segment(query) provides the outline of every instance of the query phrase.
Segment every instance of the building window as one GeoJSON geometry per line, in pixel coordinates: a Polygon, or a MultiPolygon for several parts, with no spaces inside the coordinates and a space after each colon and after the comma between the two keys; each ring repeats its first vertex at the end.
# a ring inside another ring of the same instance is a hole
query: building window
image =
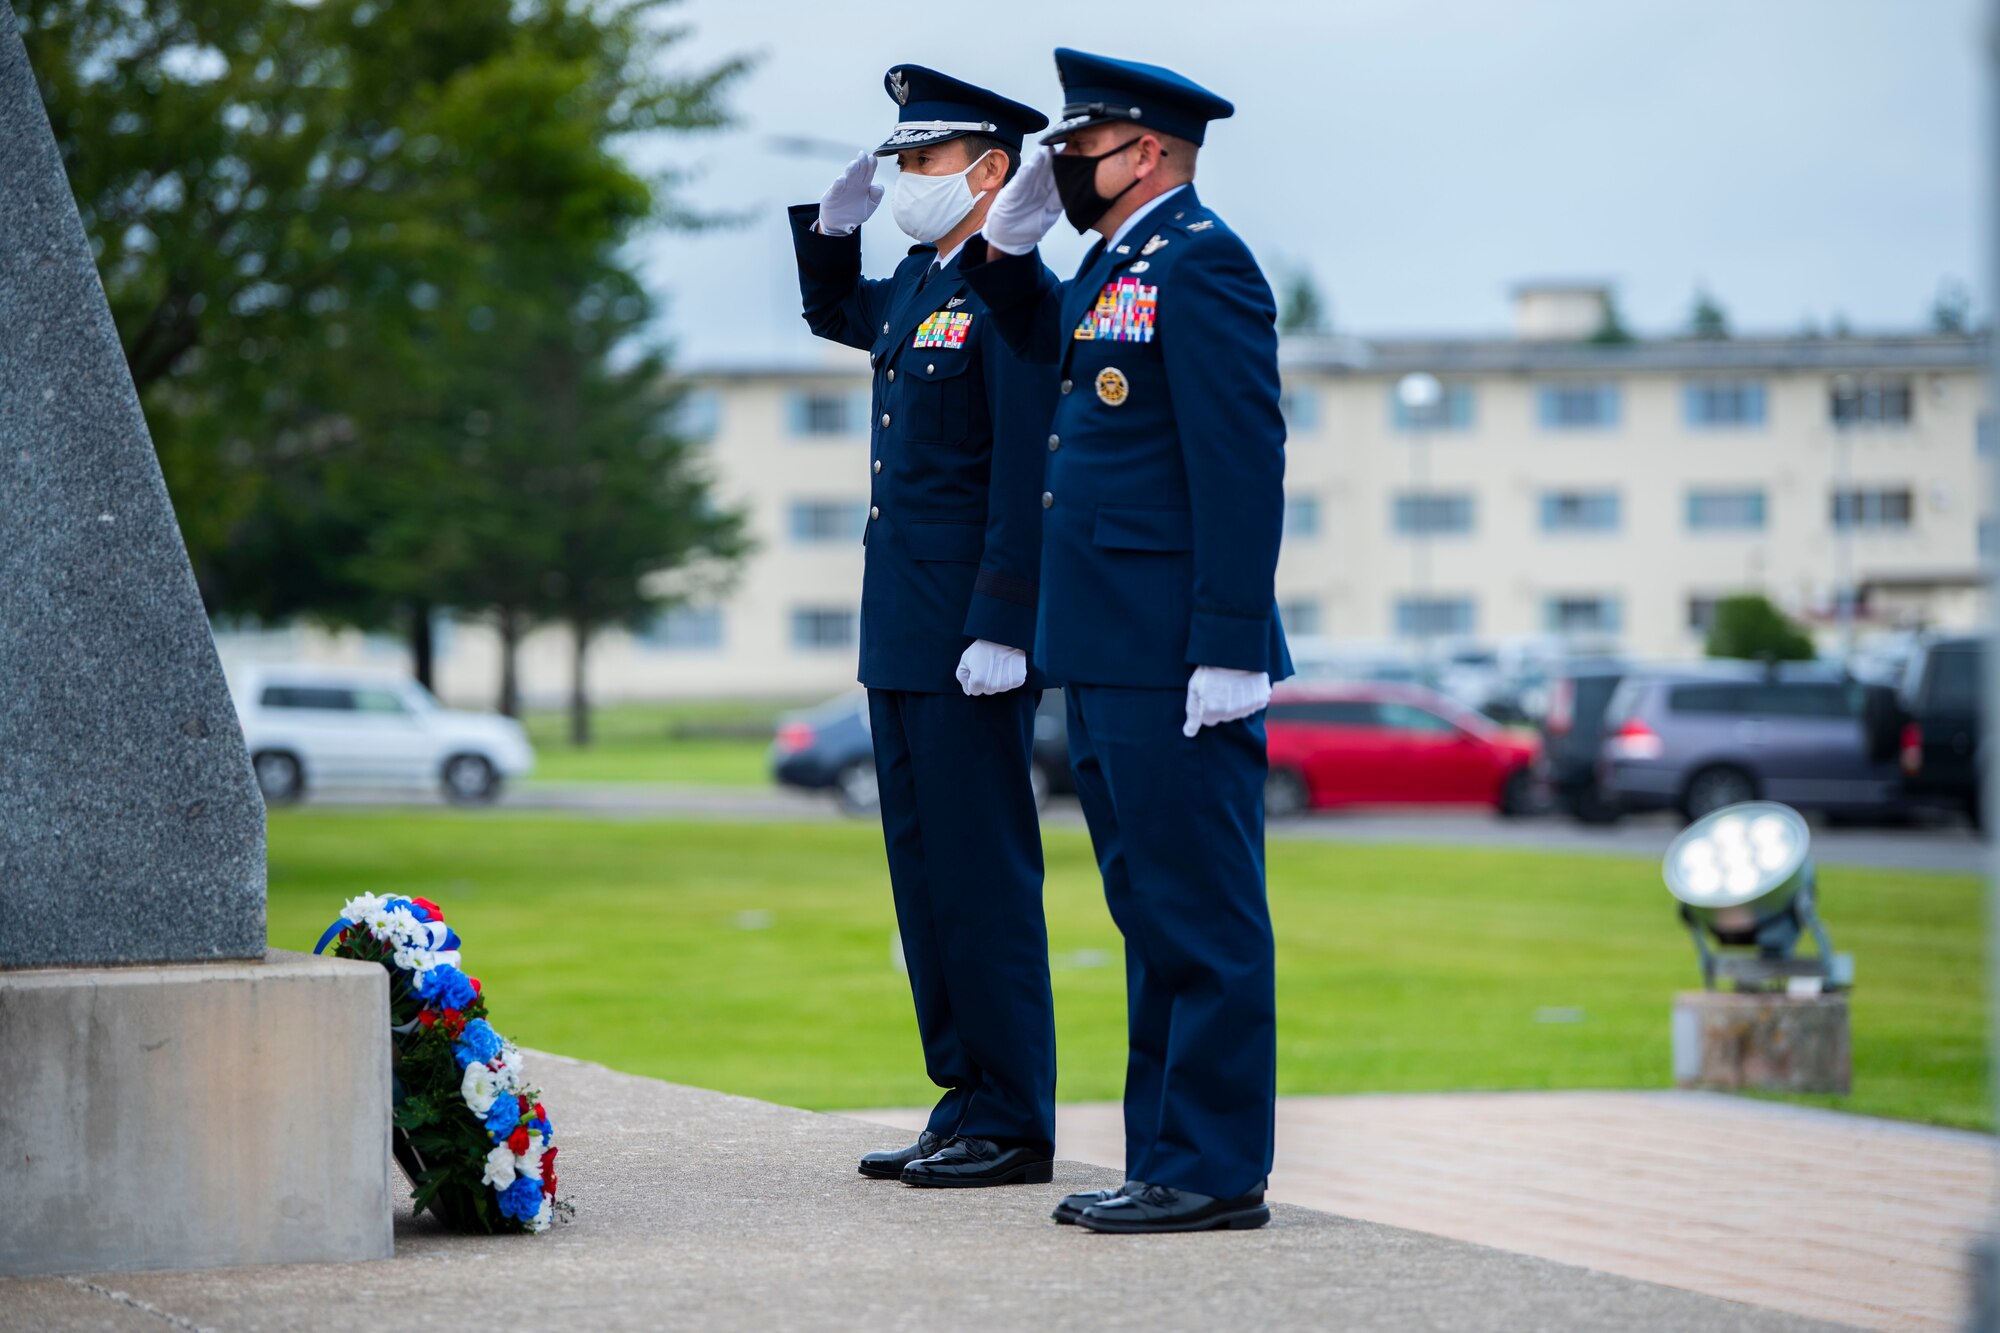
{"type": "Polygon", "coordinates": [[[1686,521],[1688,530],[1698,532],[1741,532],[1762,531],[1766,525],[1766,499],[1762,489],[1697,489],[1688,491],[1686,503],[1686,521]]]}
{"type": "Polygon", "coordinates": [[[1320,519],[1318,497],[1306,496],[1286,497],[1283,530],[1283,537],[1288,540],[1313,539],[1319,535],[1320,519]]]}
{"type": "Polygon", "coordinates": [[[1401,636],[1422,637],[1472,634],[1476,621],[1474,601],[1468,597],[1399,597],[1394,607],[1396,632],[1401,636]]]}
{"type": "Polygon", "coordinates": [[[717,651],[723,647],[723,613],[720,607],[670,607],[653,617],[637,636],[640,643],[649,648],[671,651],[717,651]]]}
{"type": "Polygon", "coordinates": [[[698,388],[686,390],[675,404],[671,415],[671,426],[675,433],[692,442],[705,443],[715,438],[720,429],[721,415],[721,395],[714,389],[698,388]]]}
{"type": "Polygon", "coordinates": [[[1541,498],[1541,529],[1548,533],[1604,533],[1617,531],[1620,525],[1620,496],[1614,491],[1584,492],[1546,492],[1541,498]]]}
{"type": "Polygon", "coordinates": [[[1689,382],[1684,388],[1684,408],[1686,424],[1698,428],[1763,426],[1766,418],[1766,395],[1764,383],[1756,380],[1710,380],[1689,382]]]}
{"type": "Polygon", "coordinates": [[[859,542],[866,528],[868,510],[865,503],[858,501],[795,501],[790,505],[788,528],[792,541],[806,544],[859,542]]]}
{"type": "Polygon", "coordinates": [[[1290,430],[1296,432],[1313,432],[1319,427],[1319,396],[1316,390],[1308,388],[1287,388],[1281,393],[1280,404],[1281,412],[1290,430]]]}
{"type": "Polygon", "coordinates": [[[1994,453],[1995,443],[1995,418],[1993,413],[1991,411],[1979,413],[1976,424],[1976,450],[1980,456],[1989,456],[1994,453]]]}
{"type": "Polygon", "coordinates": [[[1830,409],[1833,422],[1838,426],[1873,425],[1904,425],[1912,421],[1913,393],[1910,379],[1906,377],[1874,376],[1839,376],[1833,382],[1830,389],[1830,409]]]}
{"type": "Polygon", "coordinates": [[[1617,425],[1619,412],[1619,393],[1616,385],[1609,382],[1570,382],[1541,385],[1538,396],[1540,425],[1549,429],[1581,429],[1608,428],[1617,425]]]}
{"type": "Polygon", "coordinates": [[[1688,597],[1686,623],[1689,631],[1705,638],[1714,625],[1718,605],[1721,598],[1708,595],[1694,595],[1688,597]]]}
{"type": "Polygon", "coordinates": [[[1438,402],[1423,408],[1414,408],[1403,402],[1397,391],[1397,382],[1391,382],[1388,392],[1391,425],[1396,431],[1469,430],[1473,423],[1473,391],[1470,385],[1445,383],[1438,402]]]}
{"type": "Polygon", "coordinates": [[[1563,595],[1546,598],[1544,605],[1544,624],[1547,632],[1563,634],[1619,632],[1622,618],[1620,601],[1617,597],[1606,595],[1563,595]]]}
{"type": "Polygon", "coordinates": [[[1317,635],[1322,632],[1319,601],[1312,599],[1299,599],[1279,603],[1278,610],[1281,624],[1288,635],[1301,636],[1317,635]]]}
{"type": "Polygon", "coordinates": [[[790,424],[792,434],[807,437],[837,437],[864,434],[872,400],[868,390],[815,389],[794,391],[790,397],[790,424]]]}
{"type": "Polygon", "coordinates": [[[799,607],[791,612],[791,640],[793,648],[803,651],[821,651],[853,647],[858,641],[858,612],[852,609],[824,607],[799,607]]]}
{"type": "Polygon", "coordinates": [[[1405,492],[1392,497],[1392,520],[1394,531],[1401,535],[1465,534],[1472,531],[1474,524],[1474,499],[1470,494],[1434,492],[1405,492]]]}
{"type": "Polygon", "coordinates": [[[1831,521],[1836,530],[1877,531],[1907,531],[1913,523],[1913,498],[1909,487],[1896,488],[1863,488],[1835,491],[1831,497],[1831,521]]]}

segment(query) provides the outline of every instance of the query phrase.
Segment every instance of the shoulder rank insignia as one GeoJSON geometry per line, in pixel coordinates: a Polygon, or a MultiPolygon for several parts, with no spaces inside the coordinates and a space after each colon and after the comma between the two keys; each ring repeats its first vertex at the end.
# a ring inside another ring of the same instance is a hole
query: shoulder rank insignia
{"type": "Polygon", "coordinates": [[[1205,219],[1188,225],[1187,230],[1191,232],[1197,232],[1209,229],[1214,226],[1214,219],[1205,219]]]}
{"type": "Polygon", "coordinates": [[[1140,252],[1142,256],[1148,256],[1166,247],[1169,243],[1168,239],[1155,235],[1145,243],[1140,252]]]}
{"type": "Polygon", "coordinates": [[[1149,342],[1153,339],[1156,321],[1158,286],[1143,284],[1138,278],[1127,275],[1116,278],[1102,289],[1094,304],[1073,332],[1073,340],[1085,341],[1098,340],[1133,342],[1149,342]]]}
{"type": "Polygon", "coordinates": [[[1128,399],[1130,391],[1129,383],[1123,372],[1114,367],[1105,367],[1095,378],[1095,391],[1100,401],[1109,406],[1119,406],[1128,399]]]}
{"type": "Polygon", "coordinates": [[[970,311],[949,311],[939,310],[926,317],[918,327],[911,345],[912,349],[957,349],[964,346],[973,317],[970,311]]]}

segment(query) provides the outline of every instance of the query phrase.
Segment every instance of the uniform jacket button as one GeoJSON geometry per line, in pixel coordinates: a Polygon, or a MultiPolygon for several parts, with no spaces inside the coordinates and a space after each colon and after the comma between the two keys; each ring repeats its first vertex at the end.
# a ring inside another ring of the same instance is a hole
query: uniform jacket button
{"type": "Polygon", "coordinates": [[[891,423],[891,415],[885,412],[880,419],[880,425],[886,429],[891,423]]]}
{"type": "Polygon", "coordinates": [[[926,364],[926,374],[935,374],[935,363],[926,364]]]}
{"type": "Polygon", "coordinates": [[[1060,440],[1059,435],[1051,434],[1048,438],[1048,448],[1050,452],[1054,452],[1058,450],[1060,446],[1060,440]]]}
{"type": "Polygon", "coordinates": [[[1073,386],[1073,382],[1069,379],[1065,378],[1060,385],[1060,392],[1066,395],[1072,392],[1073,386]]]}
{"type": "Polygon", "coordinates": [[[880,474],[882,470],[882,461],[878,459],[873,462],[873,472],[876,474],[880,474]]]}
{"type": "Polygon", "coordinates": [[[895,381],[896,375],[896,371],[892,368],[887,373],[887,380],[892,383],[895,381]]]}
{"type": "Polygon", "coordinates": [[[880,508],[872,505],[869,514],[871,520],[879,519],[880,515],[880,508]]]}
{"type": "Polygon", "coordinates": [[[1042,495],[1041,499],[1043,507],[1046,509],[1052,508],[1054,501],[1053,493],[1045,491],[1042,495]]]}

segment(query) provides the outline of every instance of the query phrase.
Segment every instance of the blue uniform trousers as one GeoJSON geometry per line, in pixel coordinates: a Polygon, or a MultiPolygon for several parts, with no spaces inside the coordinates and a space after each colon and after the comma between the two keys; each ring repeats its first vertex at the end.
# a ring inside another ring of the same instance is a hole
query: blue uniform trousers
{"type": "Polygon", "coordinates": [[[1051,1148],[1054,1141],[1055,1031],[1042,894],[1044,868],[1029,770],[1039,692],[1024,688],[989,696],[869,689],[868,698],[891,883],[928,1075],[946,1091],[931,1115],[929,1131],[1051,1148]]]}
{"type": "Polygon", "coordinates": [[[1186,691],[1074,684],[1066,687],[1069,751],[1111,913],[1125,940],[1130,1050],[1125,1091],[1126,1177],[1231,1199],[1262,1189],[1272,1161],[1276,1053],[1273,941],[1264,878],[1263,787],[1267,766],[1263,715],[1202,729],[1193,740],[1182,736],[1186,691]]]}

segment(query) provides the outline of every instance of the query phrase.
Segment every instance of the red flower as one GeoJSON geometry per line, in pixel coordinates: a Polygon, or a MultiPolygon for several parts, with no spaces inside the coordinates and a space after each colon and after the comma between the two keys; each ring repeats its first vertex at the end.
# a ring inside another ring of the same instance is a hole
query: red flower
{"type": "Polygon", "coordinates": [[[517,1126],[505,1142],[511,1151],[518,1155],[526,1152],[529,1145],[529,1134],[526,1126],[517,1126]]]}
{"type": "Polygon", "coordinates": [[[522,1118],[527,1118],[531,1104],[529,1098],[525,1095],[517,1094],[517,1100],[519,1112],[522,1118]]]}
{"type": "Polygon", "coordinates": [[[533,1106],[534,1117],[542,1120],[546,1122],[548,1117],[542,1103],[536,1102],[533,1106]]]}
{"type": "Polygon", "coordinates": [[[483,990],[480,980],[475,977],[469,977],[468,979],[471,986],[475,992],[483,997],[483,990]]]}
{"type": "Polygon", "coordinates": [[[442,909],[432,901],[421,897],[412,897],[411,902],[429,912],[429,921],[440,921],[444,919],[442,909]]]}
{"type": "Polygon", "coordinates": [[[455,1009],[445,1009],[442,1016],[442,1025],[447,1035],[455,1040],[462,1034],[466,1025],[466,1021],[461,1010],[455,1009]]]}
{"type": "Polygon", "coordinates": [[[544,1195],[553,1199],[557,1186],[557,1178],[554,1165],[558,1149],[552,1146],[542,1154],[541,1165],[544,1195]]]}
{"type": "Polygon", "coordinates": [[[423,1026],[427,1028],[434,1026],[438,1020],[438,1014],[433,1010],[426,1008],[417,1015],[417,1021],[423,1026]]]}

